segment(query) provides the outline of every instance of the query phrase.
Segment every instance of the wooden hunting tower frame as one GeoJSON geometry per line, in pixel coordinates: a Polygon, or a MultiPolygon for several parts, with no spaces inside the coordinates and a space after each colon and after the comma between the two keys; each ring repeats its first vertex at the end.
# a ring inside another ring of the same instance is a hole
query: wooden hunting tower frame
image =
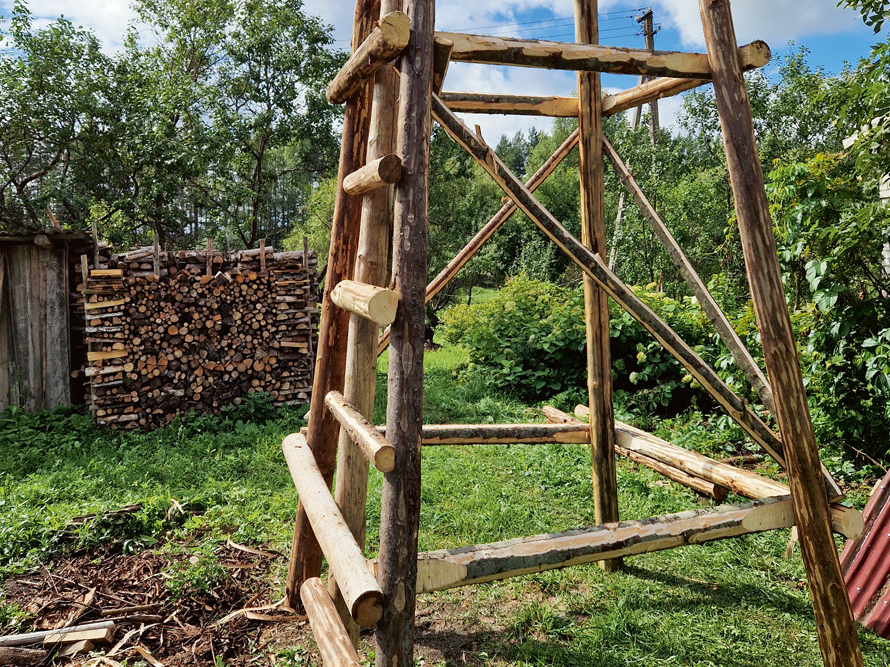
{"type": "Polygon", "coordinates": [[[412,665],[415,594],[595,561],[613,570],[624,556],[797,525],[825,664],[832,667],[863,665],[832,530],[854,537],[863,527],[860,513],[837,504],[843,494],[819,460],[783,287],[742,71],[768,63],[770,50],[762,41],[738,47],[728,0],[699,0],[708,53],[679,53],[598,46],[597,0],[575,0],[576,44],[435,32],[433,0],[357,0],[351,57],[328,87],[328,101],[345,105],[339,174],[308,430],[287,437],[282,446],[300,497],[287,585],[289,606],[304,604],[326,665],[360,665],[354,647],[358,626],[376,626],[378,667],[412,665]],[[549,409],[550,424],[423,426],[422,421],[424,306],[515,210],[522,210],[585,274],[584,284],[590,424],[549,409]],[[743,249],[769,380],[757,366],[601,130],[603,117],[710,82],[714,86],[743,249]],[[421,444],[591,443],[596,527],[418,555],[421,478],[421,444]],[[705,458],[613,420],[607,297],[622,306],[654,336],[718,402],[742,429],[787,471],[788,486],[705,458]],[[779,428],[778,434],[607,267],[603,188],[604,157],[608,159],[686,280],[779,428]],[[511,199],[427,288],[426,284],[429,147],[432,119],[469,152],[511,199]],[[454,114],[458,111],[578,117],[580,126],[528,182],[522,184],[489,147],[454,114]],[[754,501],[634,521],[618,521],[615,453],[626,455],[712,496],[729,489],[754,501]],[[578,97],[558,98],[440,92],[449,60],[577,71],[578,97]],[[580,156],[582,239],[576,239],[531,193],[576,145],[580,156]],[[369,563],[363,555],[368,462],[384,472],[379,558],[369,563]],[[379,327],[391,323],[386,427],[372,426],[376,355],[388,339],[378,339],[379,327]],[[653,77],[621,94],[602,96],[599,72],[653,77]],[[318,579],[324,554],[332,577],[326,587],[318,579]],[[391,276],[387,274],[390,238],[393,245],[391,276]],[[336,462],[337,484],[330,492],[336,462]]]}

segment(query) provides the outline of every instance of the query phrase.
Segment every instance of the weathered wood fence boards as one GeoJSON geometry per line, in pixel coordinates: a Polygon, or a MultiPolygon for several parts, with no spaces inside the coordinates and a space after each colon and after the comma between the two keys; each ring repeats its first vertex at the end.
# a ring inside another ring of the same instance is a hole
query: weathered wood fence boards
{"type": "Polygon", "coordinates": [[[0,411],[13,404],[30,411],[54,408],[71,403],[68,300],[67,246],[38,247],[32,243],[0,244],[0,411]]]}
{"type": "Polygon", "coordinates": [[[274,253],[271,248],[225,253],[209,250],[160,253],[148,247],[109,257],[97,267],[76,267],[79,273],[89,272],[81,283],[88,355],[84,374],[88,380],[90,407],[99,424],[150,427],[167,423],[178,413],[193,410],[214,412],[238,402],[248,393],[267,392],[276,405],[307,402],[311,393],[313,353],[317,346],[314,328],[316,320],[317,259],[315,253],[291,252],[274,253]]]}

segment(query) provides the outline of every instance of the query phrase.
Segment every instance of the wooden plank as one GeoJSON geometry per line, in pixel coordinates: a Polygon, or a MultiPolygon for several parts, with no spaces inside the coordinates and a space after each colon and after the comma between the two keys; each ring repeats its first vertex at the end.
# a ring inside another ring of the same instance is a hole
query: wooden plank
{"type": "Polygon", "coordinates": [[[89,277],[122,277],[123,273],[123,269],[94,269],[89,272],[89,277]]]}
{"type": "Polygon", "coordinates": [[[331,597],[319,578],[312,578],[304,582],[300,590],[301,598],[309,619],[310,625],[325,667],[361,667],[362,663],[339,616],[331,597]]]}
{"type": "Polygon", "coordinates": [[[121,306],[126,303],[126,299],[116,299],[114,300],[110,300],[95,302],[89,302],[84,304],[84,309],[87,311],[97,310],[105,308],[113,308],[121,306]]]}
{"type": "Polygon", "coordinates": [[[714,83],[715,97],[722,128],[728,168],[756,318],[762,341],[766,366],[773,389],[776,417],[785,447],[786,466],[804,562],[813,603],[820,646],[826,667],[858,667],[863,664],[850,604],[845,588],[830,523],[827,498],[821,483],[822,469],[807,402],[794,334],[789,316],[757,147],[748,95],[736,52],[736,37],[728,0],[698,0],[714,83]]]}
{"type": "MultiPolygon", "coordinates": [[[[445,32],[438,32],[437,36],[454,42],[451,57],[452,61],[579,71],[594,71],[618,74],[640,74],[658,76],[710,79],[711,71],[706,54],[646,50],[585,44],[580,44],[445,32]]],[[[738,49],[737,57],[744,69],[761,67],[769,61],[771,53],[768,46],[763,41],[755,41],[738,49]]]]}
{"type": "Polygon", "coordinates": [[[392,277],[393,288],[400,296],[399,306],[392,326],[388,386],[386,438],[393,444],[396,454],[394,471],[384,475],[381,503],[379,580],[384,593],[384,612],[376,632],[378,667],[406,667],[413,664],[415,592],[421,487],[420,440],[422,421],[425,314],[424,303],[427,263],[430,137],[432,132],[430,112],[433,72],[435,3],[427,0],[407,0],[405,4],[410,20],[410,40],[399,63],[400,77],[398,127],[398,153],[402,160],[403,177],[395,189],[392,277]]]}
{"type": "Polygon", "coordinates": [[[359,625],[365,627],[374,625],[379,619],[382,612],[382,592],[376,580],[366,566],[364,556],[343,518],[318,467],[305,439],[301,434],[291,434],[284,439],[282,447],[290,473],[318,540],[332,572],[337,579],[340,590],[352,616],[359,625]]]}
{"type": "Polygon", "coordinates": [[[114,628],[115,624],[113,621],[99,621],[61,629],[45,630],[13,635],[0,636],[0,646],[5,647],[25,646],[40,641],[49,636],[58,634],[63,630],[67,632],[71,631],[80,630],[98,629],[102,630],[114,628]]]}
{"type": "Polygon", "coordinates": [[[481,93],[455,92],[442,92],[439,98],[453,111],[463,113],[476,113],[522,115],[531,115],[549,117],[570,117],[577,118],[579,113],[578,98],[572,97],[516,95],[481,93]]]}
{"type": "Polygon", "coordinates": [[[10,404],[10,392],[12,385],[14,369],[11,362],[15,357],[10,355],[12,338],[10,334],[12,309],[6,275],[7,271],[7,253],[11,251],[7,247],[0,247],[0,413],[10,404]]]}
{"type": "MultiPolygon", "coordinates": [[[[590,252],[553,217],[518,180],[489,147],[465,126],[437,97],[433,97],[433,116],[453,138],[466,149],[535,224],[586,273],[591,276],[608,292],[610,296],[649,331],[670,354],[676,358],[747,434],[784,467],[783,442],[763,422],[738,395],[734,393],[696,353],[613,273],[608,269],[601,257],[590,252]]],[[[830,499],[834,501],[844,496],[824,466],[823,475],[830,499]]]]}
{"type": "Polygon", "coordinates": [[[346,192],[351,195],[360,195],[381,187],[397,182],[401,175],[401,161],[397,155],[389,154],[375,159],[369,162],[364,166],[344,178],[343,187],[346,192]]]}
{"type": "Polygon", "coordinates": [[[43,639],[43,644],[74,644],[80,642],[87,641],[97,644],[103,644],[111,642],[114,635],[114,626],[112,623],[112,627],[102,628],[94,628],[66,631],[59,631],[54,634],[50,634],[43,639]]]}
{"type": "MultiPolygon", "coordinates": [[[[517,209],[515,203],[509,201],[488,221],[466,245],[427,286],[425,294],[425,303],[429,303],[458,273],[517,209]]],[[[575,147],[578,142],[579,134],[577,128],[542,165],[526,183],[526,187],[531,191],[536,190],[575,147]]],[[[378,344],[378,355],[389,345],[389,331],[387,330],[380,337],[378,344]]]]}
{"type": "Polygon", "coordinates": [[[129,352],[126,350],[104,350],[100,351],[90,351],[87,355],[87,360],[91,362],[96,361],[100,361],[110,359],[122,358],[128,356],[129,352]]]}
{"type": "Polygon", "coordinates": [[[353,405],[347,402],[339,392],[331,391],[326,397],[326,404],[340,423],[368,460],[374,464],[375,468],[385,473],[392,471],[394,466],[394,448],[353,405]]]}
{"type": "Polygon", "coordinates": [[[417,592],[428,592],[508,578],[600,560],[634,555],[698,544],[759,532],[789,527],[794,523],[790,498],[765,500],[739,505],[731,505],[658,516],[642,520],[621,522],[447,550],[427,552],[418,555],[417,592]]]}
{"type": "MultiPolygon", "coordinates": [[[[584,275],[583,284],[586,340],[587,386],[590,413],[590,432],[592,459],[592,487],[596,523],[613,523],[619,519],[614,446],[614,419],[612,396],[609,311],[607,293],[588,275],[584,275]]],[[[599,72],[578,72],[579,124],[579,167],[581,223],[581,243],[594,254],[607,256],[606,244],[602,146],[602,99],[599,72]]],[[[598,42],[597,0],[575,0],[575,40],[585,47],[598,42]]],[[[608,571],[620,569],[621,561],[600,561],[599,566],[608,571]]]]}
{"type": "Polygon", "coordinates": [[[630,171],[607,139],[603,138],[605,153],[619,178],[634,200],[640,211],[701,306],[706,315],[712,323],[721,339],[729,350],[735,362],[743,372],[765,407],[773,414],[773,403],[771,390],[764,374],[746,348],[724,313],[712,296],[687,257],[637,183],[630,171]]]}
{"type": "Polygon", "coordinates": [[[401,11],[393,11],[382,17],[377,25],[358,47],[327,87],[326,94],[328,101],[333,104],[341,104],[347,101],[374,72],[401,53],[408,43],[409,35],[409,17],[401,11]]]}
{"type": "MultiPolygon", "coordinates": [[[[324,406],[324,397],[330,390],[340,390],[343,386],[346,367],[347,339],[350,315],[331,301],[331,292],[336,284],[353,276],[359,239],[363,199],[347,195],[342,187],[342,179],[364,164],[367,152],[371,105],[371,81],[365,80],[358,92],[347,102],[343,118],[343,134],[338,170],[339,182],[335,199],[331,235],[338,242],[330,244],[325,285],[322,297],[312,394],[313,398],[308,415],[309,429],[308,441],[323,476],[328,484],[332,483],[340,426],[324,406]]],[[[300,605],[299,590],[303,580],[320,575],[321,552],[303,508],[298,506],[286,585],[288,604],[295,609],[300,605]]],[[[352,41],[353,52],[374,28],[379,15],[379,0],[356,0],[352,41]]]]}

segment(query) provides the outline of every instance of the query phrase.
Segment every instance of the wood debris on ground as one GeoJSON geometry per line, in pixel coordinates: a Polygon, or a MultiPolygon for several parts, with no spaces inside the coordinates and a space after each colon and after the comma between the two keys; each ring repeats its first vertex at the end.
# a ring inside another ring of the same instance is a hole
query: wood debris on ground
{"type": "MultiPolygon", "coordinates": [[[[32,628],[16,629],[17,637],[28,631],[41,634],[19,646],[0,647],[0,664],[44,664],[49,657],[60,664],[117,665],[136,659],[154,666],[175,667],[182,665],[215,666],[220,662],[235,667],[248,664],[271,642],[270,623],[303,623],[305,619],[277,602],[281,591],[271,583],[270,571],[279,553],[242,545],[230,540],[215,551],[219,574],[203,591],[187,587],[177,598],[168,583],[174,572],[192,565],[187,554],[178,555],[149,551],[129,556],[105,547],[71,557],[6,580],[3,587],[6,603],[13,603],[31,615],[32,628]]],[[[11,634],[14,628],[0,626],[0,635],[11,634]]]]}

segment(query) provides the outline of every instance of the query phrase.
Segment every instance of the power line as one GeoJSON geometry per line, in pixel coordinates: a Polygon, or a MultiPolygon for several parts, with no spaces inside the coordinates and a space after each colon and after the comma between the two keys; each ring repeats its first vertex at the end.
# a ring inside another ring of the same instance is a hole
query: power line
{"type": "MultiPolygon", "coordinates": [[[[473,26],[447,30],[447,32],[460,32],[470,30],[483,30],[495,28],[504,28],[510,26],[532,25],[555,22],[575,22],[573,17],[540,20],[502,23],[485,26],[473,26]]],[[[634,18],[637,12],[647,8],[642,7],[641,8],[629,9],[602,13],[597,16],[601,17],[618,14],[620,15],[613,18],[601,18],[600,21],[608,21],[621,20],[627,18],[634,18]]]]}

